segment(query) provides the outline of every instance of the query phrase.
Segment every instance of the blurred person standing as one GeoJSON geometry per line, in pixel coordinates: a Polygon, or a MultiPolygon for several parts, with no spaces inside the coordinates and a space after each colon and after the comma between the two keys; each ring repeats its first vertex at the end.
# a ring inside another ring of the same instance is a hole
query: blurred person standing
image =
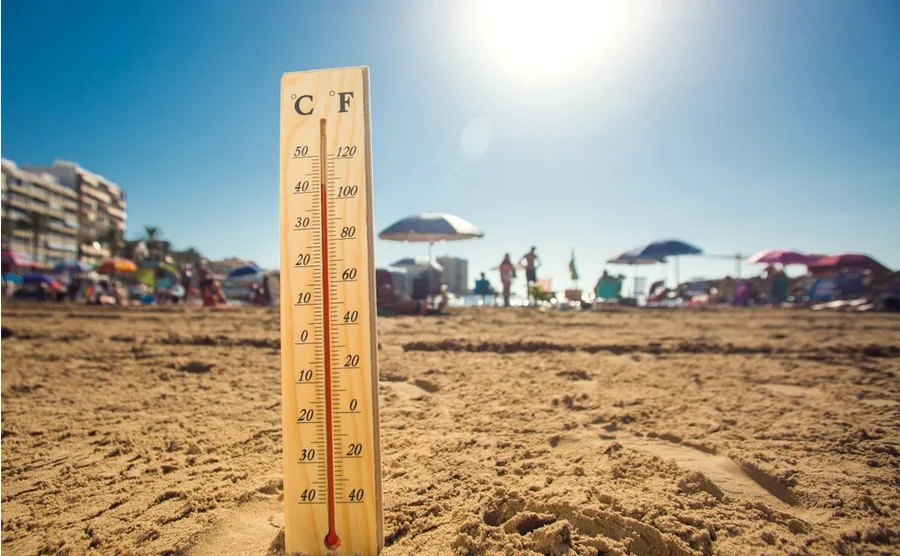
{"type": "Polygon", "coordinates": [[[505,308],[510,305],[510,293],[512,280],[516,277],[516,273],[515,268],[511,261],[509,253],[506,253],[499,267],[502,285],[504,304],[505,308]]]}

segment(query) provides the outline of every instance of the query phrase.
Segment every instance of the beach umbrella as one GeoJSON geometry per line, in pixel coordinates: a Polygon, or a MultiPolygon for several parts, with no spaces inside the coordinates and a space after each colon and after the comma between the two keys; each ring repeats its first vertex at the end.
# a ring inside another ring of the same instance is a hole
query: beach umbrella
{"type": "Polygon", "coordinates": [[[2,273],[2,279],[7,282],[10,282],[16,284],[22,284],[24,279],[20,276],[12,273],[2,273]]]}
{"type": "Polygon", "coordinates": [[[44,274],[38,273],[31,273],[25,274],[22,278],[22,282],[28,284],[32,284],[44,282],[45,283],[52,284],[57,281],[54,278],[44,274]]]}
{"type": "Polygon", "coordinates": [[[674,239],[666,239],[652,242],[643,246],[634,249],[628,252],[633,256],[639,258],[658,258],[674,257],[675,261],[675,281],[677,287],[679,280],[679,256],[703,254],[701,249],[686,242],[674,239]]]}
{"type": "Polygon", "coordinates": [[[4,265],[27,268],[36,268],[38,265],[25,255],[9,249],[3,249],[0,253],[0,261],[4,265]]]}
{"type": "Polygon", "coordinates": [[[456,241],[483,237],[484,233],[471,223],[455,215],[436,213],[423,213],[401,219],[385,229],[379,235],[380,239],[392,241],[425,242],[429,244],[429,260],[431,257],[433,244],[442,241],[456,241]]]}
{"type": "MultiPolygon", "coordinates": [[[[632,251],[626,251],[613,258],[606,261],[607,264],[618,265],[626,265],[632,267],[643,265],[652,265],[666,262],[664,258],[648,258],[637,256],[632,251]]],[[[632,291],[632,295],[636,296],[638,287],[638,269],[634,268],[632,291]]]]}
{"type": "Polygon", "coordinates": [[[406,269],[414,268],[415,269],[430,268],[443,273],[443,266],[429,257],[418,256],[416,257],[409,257],[398,260],[389,266],[406,269]]]}
{"type": "Polygon", "coordinates": [[[869,256],[864,254],[852,253],[841,254],[823,257],[806,265],[811,272],[819,272],[838,271],[844,268],[859,270],[867,270],[872,272],[885,273],[891,272],[888,268],[883,265],[869,256]]]}
{"type": "Polygon", "coordinates": [[[251,276],[254,276],[262,274],[265,272],[263,269],[258,267],[254,265],[245,265],[234,269],[227,275],[227,279],[232,279],[251,276]]]}
{"type": "Polygon", "coordinates": [[[108,259],[107,259],[95,267],[96,271],[102,274],[109,274],[132,273],[137,270],[137,265],[130,260],[118,257],[113,257],[108,259]]]}
{"type": "Polygon", "coordinates": [[[700,248],[679,240],[670,239],[652,242],[643,246],[633,249],[627,252],[631,256],[638,258],[652,258],[659,259],[667,257],[676,257],[686,255],[690,255],[703,254],[700,248]]]}
{"type": "Polygon", "coordinates": [[[631,266],[640,265],[651,265],[666,262],[664,257],[660,258],[651,258],[636,256],[628,250],[606,261],[607,264],[620,265],[627,265],[631,266]]]}
{"type": "Polygon", "coordinates": [[[71,273],[76,274],[84,272],[88,272],[92,270],[92,266],[84,262],[72,260],[66,260],[56,264],[50,272],[54,274],[62,274],[71,273]]]}
{"type": "Polygon", "coordinates": [[[775,250],[765,250],[757,253],[749,258],[748,262],[752,264],[774,264],[791,265],[796,264],[807,265],[817,260],[809,256],[798,251],[779,249],[775,250]]]}

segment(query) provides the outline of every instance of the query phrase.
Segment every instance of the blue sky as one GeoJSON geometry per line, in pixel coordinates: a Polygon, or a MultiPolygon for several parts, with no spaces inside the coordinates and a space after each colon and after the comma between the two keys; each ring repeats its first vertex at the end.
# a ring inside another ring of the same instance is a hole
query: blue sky
{"type": "MultiPolygon", "coordinates": [[[[541,272],[566,286],[569,252],[575,248],[581,276],[593,282],[612,255],[650,240],[674,237],[692,242],[712,254],[752,253],[765,248],[792,248],[817,252],[866,251],[892,268],[900,267],[900,103],[900,4],[891,0],[859,2],[825,0],[734,2],[703,1],[623,3],[536,4],[520,13],[480,8],[473,2],[241,2],[236,0],[178,2],[44,1],[2,2],[2,155],[21,164],[44,164],[68,158],[111,179],[127,190],[130,237],[155,224],[179,247],[193,245],[211,257],[244,256],[272,268],[278,262],[278,94],[282,72],[357,65],[371,67],[376,227],[380,229],[407,215],[427,211],[455,213],[483,228],[484,239],[435,246],[435,253],[468,257],[471,275],[496,265],[507,251],[517,258],[534,243],[545,264],[541,272]]],[[[681,259],[681,278],[734,273],[734,261],[696,258],[681,259]]],[[[383,266],[401,257],[427,253],[426,245],[376,242],[376,262],[383,266]]],[[[642,274],[662,278],[665,268],[642,268],[642,274]]],[[[744,264],[744,275],[761,270],[744,264]]]]}

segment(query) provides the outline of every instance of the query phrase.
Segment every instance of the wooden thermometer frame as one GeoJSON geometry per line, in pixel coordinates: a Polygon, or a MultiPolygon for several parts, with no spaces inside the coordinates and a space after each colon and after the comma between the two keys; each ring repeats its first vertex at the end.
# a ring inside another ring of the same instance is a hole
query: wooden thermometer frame
{"type": "Polygon", "coordinates": [[[377,555],[383,548],[383,532],[376,320],[371,134],[368,67],[285,73],[281,81],[280,144],[281,264],[281,329],[285,551],[313,556],[336,554],[377,555]]]}

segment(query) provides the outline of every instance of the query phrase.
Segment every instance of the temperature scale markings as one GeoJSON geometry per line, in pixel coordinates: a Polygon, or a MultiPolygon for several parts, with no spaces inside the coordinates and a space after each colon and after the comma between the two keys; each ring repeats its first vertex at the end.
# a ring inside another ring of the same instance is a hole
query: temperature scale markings
{"type": "MultiPolygon", "coordinates": [[[[329,531],[325,538],[326,548],[335,549],[342,543],[336,531],[334,449],[332,374],[332,364],[330,359],[326,359],[325,364],[326,440],[330,457],[326,457],[327,479],[328,483],[327,494],[329,531]]],[[[322,118],[320,122],[320,148],[319,152],[320,184],[321,199],[320,208],[325,207],[321,212],[321,231],[323,244],[328,241],[329,221],[327,194],[327,187],[323,184],[327,183],[327,150],[326,119],[322,118]]],[[[328,271],[329,265],[329,249],[326,244],[322,250],[322,257],[323,311],[324,315],[323,338],[325,352],[332,352],[330,318],[330,292],[328,271]]]]}

